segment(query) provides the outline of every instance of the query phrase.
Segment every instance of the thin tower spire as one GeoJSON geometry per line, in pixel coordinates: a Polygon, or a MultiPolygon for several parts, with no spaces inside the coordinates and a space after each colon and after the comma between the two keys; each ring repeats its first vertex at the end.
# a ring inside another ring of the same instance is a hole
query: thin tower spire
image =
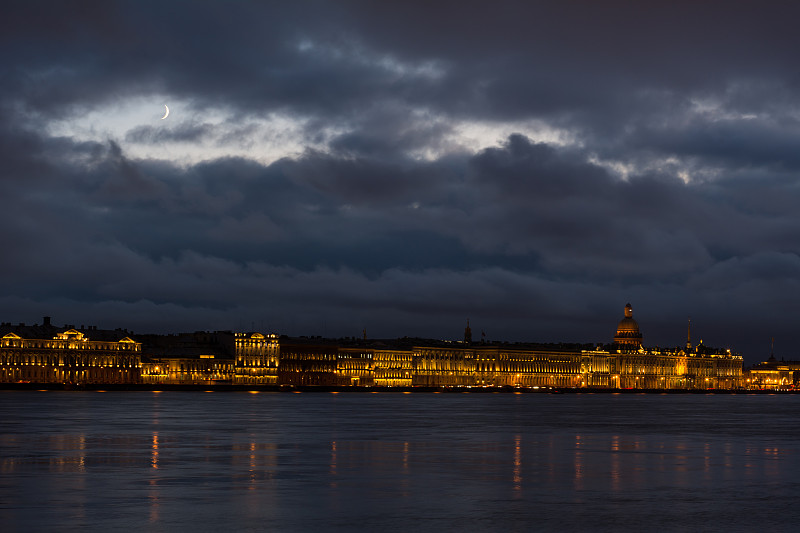
{"type": "Polygon", "coordinates": [[[688,317],[687,338],[687,342],[686,347],[688,352],[692,350],[691,337],[691,321],[690,317],[688,317]]]}

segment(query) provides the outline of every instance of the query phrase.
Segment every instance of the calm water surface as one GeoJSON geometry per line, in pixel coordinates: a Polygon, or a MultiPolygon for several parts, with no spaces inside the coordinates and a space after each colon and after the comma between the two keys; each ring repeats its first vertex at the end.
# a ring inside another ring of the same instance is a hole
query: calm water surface
{"type": "Polygon", "coordinates": [[[463,530],[470,531],[701,531],[795,531],[800,517],[800,396],[711,395],[302,393],[86,392],[32,392],[0,391],[0,528],[3,532],[52,530],[195,531],[463,530]]]}

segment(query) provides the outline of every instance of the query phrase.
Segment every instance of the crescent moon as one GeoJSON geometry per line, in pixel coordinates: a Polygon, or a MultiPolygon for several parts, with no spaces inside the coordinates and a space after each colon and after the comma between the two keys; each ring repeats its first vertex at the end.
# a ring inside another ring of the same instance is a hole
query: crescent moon
{"type": "Polygon", "coordinates": [[[165,105],[165,111],[166,109],[165,115],[160,119],[162,120],[166,119],[168,116],[170,111],[167,105],[165,105]]]}

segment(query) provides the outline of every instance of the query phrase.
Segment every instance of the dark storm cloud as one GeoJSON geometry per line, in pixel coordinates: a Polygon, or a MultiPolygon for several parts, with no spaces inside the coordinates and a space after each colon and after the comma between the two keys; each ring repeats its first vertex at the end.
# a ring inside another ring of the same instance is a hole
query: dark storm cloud
{"type": "Polygon", "coordinates": [[[7,76],[39,89],[28,97],[32,103],[57,109],[66,102],[85,102],[147,87],[160,88],[207,102],[220,99],[226,104],[246,108],[288,107],[311,114],[334,113],[340,116],[356,113],[364,104],[390,98],[421,105],[434,105],[474,117],[491,113],[504,117],[538,113],[590,114],[616,102],[628,103],[625,93],[656,88],[686,91],[723,89],[728,82],[751,78],[781,79],[795,85],[792,66],[793,12],[756,8],[750,3],[701,4],[613,5],[584,2],[547,3],[505,2],[493,7],[483,3],[443,3],[434,7],[398,4],[302,2],[295,5],[231,3],[220,16],[218,3],[175,2],[165,6],[140,2],[78,2],[46,9],[35,2],[12,5],[3,28],[7,76]],[[433,76],[420,65],[437,65],[442,73],[433,76]]]}
{"type": "Polygon", "coordinates": [[[800,120],[796,60],[798,7],[747,3],[437,2],[433,4],[370,2],[225,3],[205,2],[6,2],[0,24],[0,186],[5,249],[0,264],[5,281],[0,306],[7,319],[58,313],[69,322],[107,317],[116,326],[146,329],[249,328],[254,321],[285,333],[354,335],[366,326],[372,335],[458,336],[467,316],[494,339],[608,341],[625,301],[633,302],[648,343],[680,345],[687,314],[710,334],[707,343],[755,351],[771,335],[793,339],[800,274],[799,161],[800,120]],[[139,124],[117,138],[80,139],[50,133],[53,119],[69,124],[99,106],[114,110],[121,99],[167,95],[186,104],[190,116],[157,127],[139,124]],[[134,158],[131,147],[170,144],[253,149],[253,158],[209,156],[202,164],[134,158]],[[260,123],[273,113],[294,121],[304,148],[273,163],[259,163],[261,141],[283,142],[285,134],[260,123]],[[566,135],[561,143],[537,139],[529,132],[461,144],[461,130],[492,132],[505,121],[535,121],[566,135]],[[203,118],[207,110],[225,111],[221,124],[203,118]]]}
{"type": "Polygon", "coordinates": [[[762,167],[774,171],[796,171],[800,166],[800,158],[794,149],[800,140],[800,124],[797,120],[781,117],[782,123],[773,119],[761,120],[754,118],[716,120],[712,122],[701,120],[694,120],[688,123],[666,127],[637,130],[627,145],[633,147],[641,147],[682,158],[697,159],[704,165],[729,169],[762,167]]]}
{"type": "Polygon", "coordinates": [[[443,165],[429,165],[407,162],[382,161],[369,158],[342,158],[310,151],[296,161],[283,163],[282,169],[297,185],[301,184],[325,194],[326,199],[339,199],[340,204],[353,205],[363,205],[374,208],[382,205],[400,207],[406,207],[415,201],[426,200],[439,200],[439,189],[453,179],[453,172],[443,165]]]}
{"type": "Polygon", "coordinates": [[[333,138],[329,144],[330,148],[344,156],[363,156],[373,158],[395,159],[399,156],[410,152],[427,150],[439,151],[447,148],[446,135],[453,133],[452,125],[446,121],[423,113],[416,116],[409,113],[408,109],[400,108],[389,103],[381,106],[381,109],[365,110],[359,122],[350,122],[352,130],[333,138]]]}

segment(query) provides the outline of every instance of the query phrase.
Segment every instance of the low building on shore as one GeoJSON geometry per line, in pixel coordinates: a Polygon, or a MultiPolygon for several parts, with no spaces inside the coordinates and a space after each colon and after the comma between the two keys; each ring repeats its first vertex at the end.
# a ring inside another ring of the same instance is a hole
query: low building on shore
{"type": "Polygon", "coordinates": [[[29,382],[34,383],[97,384],[136,384],[141,382],[140,366],[141,362],[141,343],[134,341],[126,330],[100,330],[93,326],[76,328],[73,324],[58,328],[52,324],[49,317],[44,317],[42,324],[33,325],[4,323],[0,324],[0,382],[9,383],[29,382]]]}
{"type": "Polygon", "coordinates": [[[778,360],[772,355],[768,360],[753,366],[745,372],[745,384],[747,388],[755,390],[793,390],[800,387],[800,361],[794,361],[778,360]]]}
{"type": "Polygon", "coordinates": [[[143,383],[150,384],[193,385],[223,383],[231,383],[234,369],[234,336],[227,332],[200,332],[164,335],[142,335],[137,337],[142,341],[143,349],[141,370],[143,383]]]}

